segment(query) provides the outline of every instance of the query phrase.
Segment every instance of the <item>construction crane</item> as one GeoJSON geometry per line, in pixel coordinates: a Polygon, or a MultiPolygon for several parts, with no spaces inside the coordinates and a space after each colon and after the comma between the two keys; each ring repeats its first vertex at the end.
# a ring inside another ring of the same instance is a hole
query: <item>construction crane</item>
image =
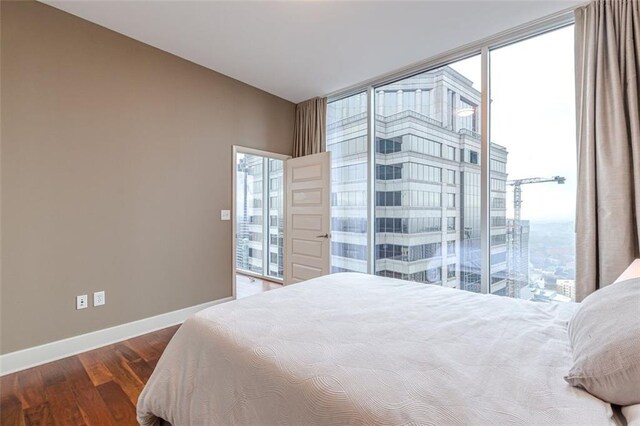
{"type": "Polygon", "coordinates": [[[565,177],[558,176],[554,176],[550,178],[542,178],[538,177],[530,178],[519,179],[508,181],[507,184],[514,187],[514,220],[518,222],[520,221],[521,216],[522,194],[522,190],[521,186],[527,184],[543,183],[552,182],[556,182],[559,184],[564,184],[566,179],[565,177]]]}
{"type": "Polygon", "coordinates": [[[561,176],[554,176],[550,178],[542,178],[538,177],[519,179],[507,181],[507,185],[514,186],[514,221],[511,230],[512,250],[510,254],[509,277],[507,287],[508,296],[513,297],[517,297],[516,293],[523,287],[528,284],[528,265],[522,265],[523,261],[521,252],[522,246],[522,231],[521,216],[522,194],[522,185],[540,183],[555,182],[559,184],[564,184],[566,179],[561,176]],[[523,268],[527,268],[527,274],[523,273],[523,268]]]}

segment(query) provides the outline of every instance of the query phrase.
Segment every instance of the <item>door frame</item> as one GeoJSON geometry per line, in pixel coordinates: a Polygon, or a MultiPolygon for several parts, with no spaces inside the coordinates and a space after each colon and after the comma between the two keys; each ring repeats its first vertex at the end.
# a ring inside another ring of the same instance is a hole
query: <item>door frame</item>
{"type": "MultiPolygon", "coordinates": [[[[292,157],[289,155],[281,154],[238,145],[232,145],[232,191],[231,219],[232,223],[232,250],[231,255],[232,269],[232,295],[233,299],[237,299],[236,282],[236,275],[238,272],[236,265],[237,233],[236,202],[236,189],[237,181],[236,177],[237,173],[236,167],[238,154],[245,154],[258,156],[285,161],[292,157]]],[[[284,188],[286,180],[286,171],[283,164],[283,208],[284,232],[286,232],[286,192],[284,188]]],[[[280,280],[247,271],[242,271],[243,274],[266,280],[274,280],[279,282],[280,280]]],[[[265,179],[264,187],[268,187],[268,183],[265,179]]]]}

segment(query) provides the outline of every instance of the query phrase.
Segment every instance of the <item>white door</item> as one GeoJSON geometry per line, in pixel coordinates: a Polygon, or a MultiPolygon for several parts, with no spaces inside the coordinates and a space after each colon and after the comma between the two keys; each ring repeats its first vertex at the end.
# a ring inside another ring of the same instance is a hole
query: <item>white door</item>
{"type": "Polygon", "coordinates": [[[285,252],[284,283],[290,284],[329,274],[330,270],[330,152],[316,154],[290,159],[285,162],[286,192],[285,252]]]}

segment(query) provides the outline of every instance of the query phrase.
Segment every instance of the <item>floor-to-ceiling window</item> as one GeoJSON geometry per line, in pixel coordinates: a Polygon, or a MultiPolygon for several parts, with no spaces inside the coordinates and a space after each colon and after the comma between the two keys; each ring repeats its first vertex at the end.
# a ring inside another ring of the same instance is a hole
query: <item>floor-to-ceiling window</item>
{"type": "Polygon", "coordinates": [[[283,279],[283,239],[284,227],[283,204],[283,160],[260,155],[238,152],[236,156],[236,198],[236,267],[238,271],[252,273],[270,278],[283,279]]]}
{"type": "Polygon", "coordinates": [[[574,42],[573,25],[490,51],[491,75],[491,149],[491,221],[500,222],[500,226],[491,228],[491,250],[502,248],[499,263],[491,266],[491,290],[512,297],[540,300],[562,301],[575,300],[575,246],[574,229],[576,178],[575,108],[574,89],[574,42]],[[502,223],[506,215],[506,227],[502,223]]]}
{"type": "Polygon", "coordinates": [[[361,93],[331,101],[328,106],[327,148],[332,152],[332,272],[357,271],[468,290],[543,301],[560,301],[572,298],[573,262],[573,223],[575,184],[575,127],[573,113],[572,26],[496,48],[484,47],[464,58],[387,84],[371,86],[361,93]],[[484,121],[483,101],[491,106],[491,120],[484,121]],[[370,112],[367,93],[374,98],[370,112]],[[375,243],[371,246],[368,232],[373,233],[375,243]],[[491,87],[491,91],[483,95],[481,87],[491,87]],[[488,130],[483,145],[482,130],[488,130]]]}
{"type": "Polygon", "coordinates": [[[368,180],[368,156],[367,93],[363,92],[331,102],[327,109],[327,150],[331,152],[331,175],[332,179],[331,198],[331,258],[332,272],[367,272],[367,268],[368,180]]]}

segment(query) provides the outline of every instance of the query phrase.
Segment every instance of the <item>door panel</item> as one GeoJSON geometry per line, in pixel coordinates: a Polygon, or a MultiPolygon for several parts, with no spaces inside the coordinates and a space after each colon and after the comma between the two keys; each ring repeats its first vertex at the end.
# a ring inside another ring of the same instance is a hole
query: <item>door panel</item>
{"type": "Polygon", "coordinates": [[[285,273],[284,280],[285,284],[290,284],[329,274],[330,266],[330,153],[326,152],[287,160],[285,164],[286,172],[286,199],[287,207],[286,216],[285,273]]]}

